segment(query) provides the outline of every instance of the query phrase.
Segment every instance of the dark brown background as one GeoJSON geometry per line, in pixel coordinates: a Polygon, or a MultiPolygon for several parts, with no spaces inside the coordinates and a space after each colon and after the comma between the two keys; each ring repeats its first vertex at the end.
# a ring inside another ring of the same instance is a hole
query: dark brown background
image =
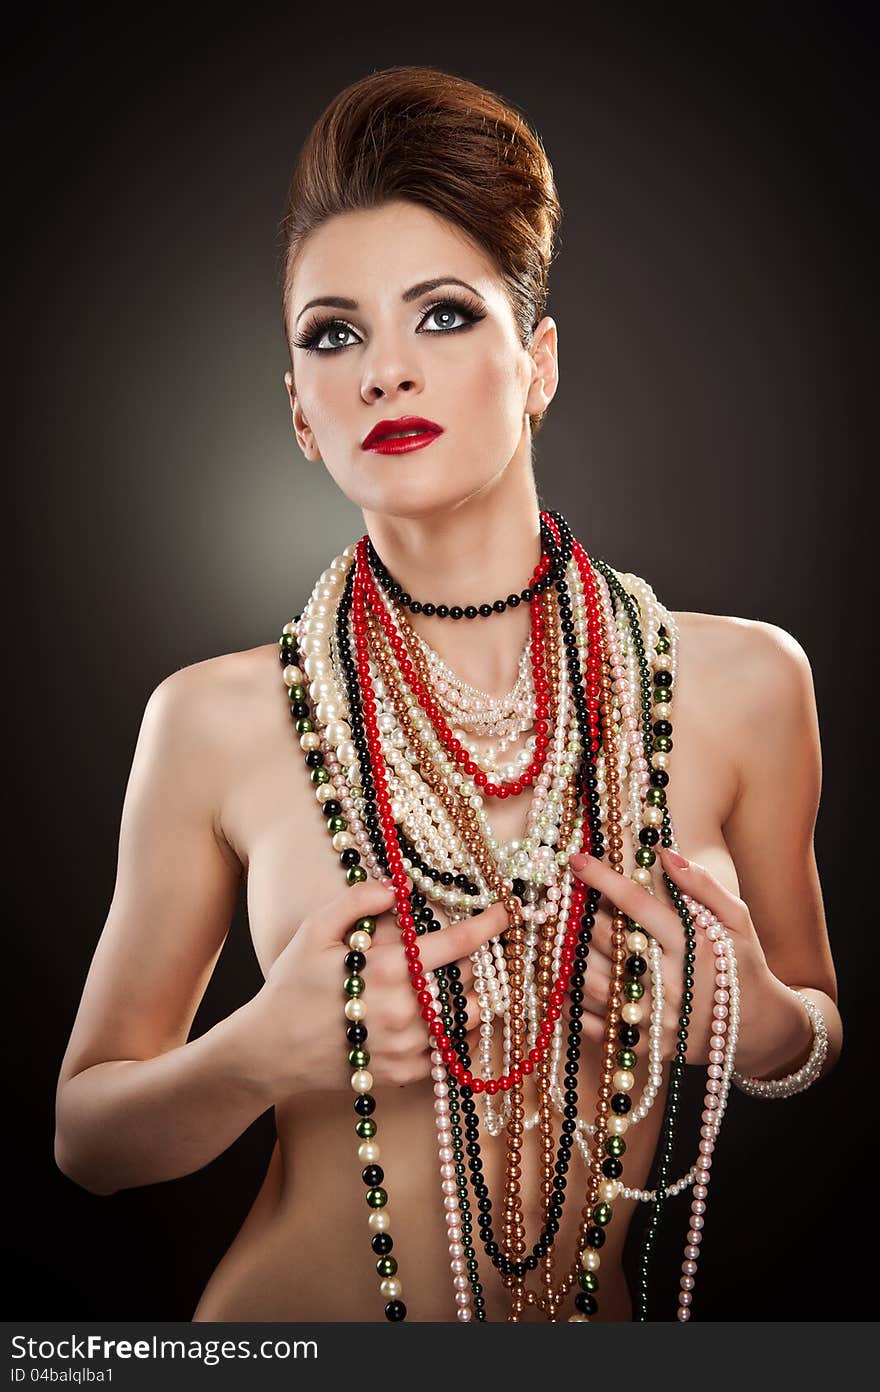
{"type": "MultiPolygon", "coordinates": [[[[591,552],[648,578],[667,606],[761,618],[794,633],[813,663],[826,774],[816,839],[846,1029],[845,1054],[834,1077],[800,1098],[772,1106],[734,1095],[716,1164],[694,1310],[696,1319],[867,1319],[868,1288],[853,1280],[855,1247],[873,1254],[872,1151],[866,1148],[874,1063],[874,826],[864,794],[874,781],[865,666],[876,639],[866,563],[874,558],[869,337],[876,311],[869,153],[877,135],[867,90],[877,51],[848,6],[789,23],[778,6],[721,21],[658,15],[586,20],[577,33],[548,10],[520,28],[506,9],[444,6],[412,13],[285,6],[220,28],[216,9],[191,27],[127,13],[98,27],[41,11],[40,28],[13,40],[5,88],[13,142],[7,154],[7,369],[10,703],[13,811],[6,942],[7,1270],[16,1276],[9,1318],[186,1319],[254,1197],[272,1141],[271,1112],[202,1173],[102,1200],[77,1189],[52,1163],[54,1086],[85,975],[112,896],[120,810],[143,707],[153,687],[175,667],[275,638],[329,558],[363,531],[361,516],[295,448],[282,381],[286,363],[276,288],[278,219],[295,155],[312,120],[336,91],[371,68],[422,61],[489,85],[520,106],[543,134],[566,213],[548,308],[560,326],[561,385],[535,450],[543,504],[561,508],[591,552]]],[[[254,993],[260,984],[242,903],[194,1028],[198,1034],[254,993]]],[[[680,1199],[659,1249],[666,1293],[660,1317],[672,1318],[687,1207],[680,1199]]],[[[689,1165],[695,1126],[690,1120],[678,1160],[689,1165]]]]}

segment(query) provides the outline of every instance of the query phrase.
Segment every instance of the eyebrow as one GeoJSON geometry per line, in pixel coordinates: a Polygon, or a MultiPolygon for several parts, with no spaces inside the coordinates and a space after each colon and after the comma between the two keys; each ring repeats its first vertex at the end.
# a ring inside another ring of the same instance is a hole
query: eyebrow
{"type": "MultiPolygon", "coordinates": [[[[468,289],[475,295],[479,293],[468,283],[454,276],[443,276],[417,283],[402,293],[401,300],[406,303],[418,298],[424,294],[446,284],[456,284],[468,289]]],[[[316,306],[326,306],[354,310],[359,308],[358,302],[350,298],[338,296],[328,295],[309,300],[296,317],[297,324],[304,313],[309,309],[316,306]]]]}

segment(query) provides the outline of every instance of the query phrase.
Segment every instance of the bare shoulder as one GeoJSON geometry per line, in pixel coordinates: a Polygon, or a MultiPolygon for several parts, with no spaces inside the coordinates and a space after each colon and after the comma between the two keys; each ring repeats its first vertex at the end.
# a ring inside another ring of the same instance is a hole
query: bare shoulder
{"type": "Polygon", "coordinates": [[[709,679],[714,671],[728,686],[735,687],[732,676],[778,688],[779,684],[800,680],[811,671],[807,654],[796,638],[782,627],[760,620],[687,611],[673,611],[673,617],[678,625],[682,660],[700,667],[701,675],[709,679]],[[729,665],[732,661],[742,665],[734,674],[729,665]]]}
{"type": "Polygon", "coordinates": [[[198,764],[205,797],[210,801],[215,837],[225,857],[240,870],[247,868],[224,824],[224,811],[229,797],[246,770],[259,764],[270,744],[289,734],[286,700],[282,699],[283,689],[277,643],[267,643],[247,649],[233,651],[204,659],[173,671],[160,682],[150,696],[144,716],[144,724],[160,729],[191,767],[198,764]]]}
{"type": "Polygon", "coordinates": [[[672,612],[679,629],[679,669],[683,677],[676,697],[695,721],[716,734],[723,729],[736,773],[739,795],[747,782],[754,780],[755,770],[775,765],[789,747],[797,749],[818,767],[820,757],[818,719],[811,664],[802,644],[781,626],[761,620],[693,612],[672,612]]]}
{"type": "Polygon", "coordinates": [[[242,726],[237,718],[247,715],[252,719],[262,712],[269,716],[273,708],[277,711],[277,700],[273,702],[280,676],[277,644],[268,643],[255,647],[214,656],[177,669],[159,683],[150,699],[168,702],[193,719],[206,722],[206,735],[223,735],[222,745],[227,748],[234,738],[253,733],[247,725],[242,726]]]}

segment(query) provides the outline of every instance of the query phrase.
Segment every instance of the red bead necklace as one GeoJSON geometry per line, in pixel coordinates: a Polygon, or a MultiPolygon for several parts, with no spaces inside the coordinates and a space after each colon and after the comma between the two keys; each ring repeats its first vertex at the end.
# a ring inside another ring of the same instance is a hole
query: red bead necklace
{"type": "MultiPolygon", "coordinates": [[[[547,736],[548,686],[543,666],[544,651],[538,604],[533,600],[530,606],[532,656],[536,679],[536,714],[543,722],[535,761],[515,784],[498,786],[485,779],[481,783],[469,754],[453,736],[436,703],[417,676],[409,654],[379,596],[369,567],[365,537],[357,548],[352,619],[365,731],[373,770],[377,804],[397,905],[397,918],[411,982],[436,1048],[460,1086],[467,1086],[475,1093],[505,1091],[522,1081],[544,1057],[564,1002],[574,960],[586,890],[580,882],[573,888],[568,921],[560,953],[560,970],[547,999],[547,1006],[533,1049],[504,1075],[488,1080],[473,1076],[461,1063],[432,1000],[422,966],[414,919],[410,911],[407,881],[395,830],[376,715],[376,702],[370,680],[367,607],[373,620],[379,620],[402,673],[451,756],[487,794],[507,796],[533,780],[546,759],[550,741],[547,736]],[[537,676],[543,677],[543,689],[538,686],[537,676]]],[[[597,597],[585,551],[575,542],[587,609],[588,647],[585,687],[593,753],[599,748],[599,680],[603,659],[603,637],[597,597]]],[[[535,570],[535,580],[540,579],[551,563],[545,555],[535,570]]],[[[584,817],[584,849],[590,850],[589,821],[584,817]]],[[[558,540],[559,531],[549,514],[543,514],[558,540]]]]}
{"type": "MultiPolygon", "coordinates": [[[[453,734],[439,706],[417,675],[407,649],[381,599],[369,566],[366,538],[358,543],[356,587],[360,579],[371,611],[380,620],[401,671],[433,725],[448,754],[486,795],[504,799],[521,794],[541,772],[549,750],[549,688],[546,675],[544,642],[540,630],[538,596],[530,602],[530,653],[536,697],[535,739],[536,753],[528,768],[513,782],[496,784],[471,758],[469,752],[453,734]]],[[[543,555],[532,577],[532,586],[543,577],[550,565],[550,558],[543,555]]]]}

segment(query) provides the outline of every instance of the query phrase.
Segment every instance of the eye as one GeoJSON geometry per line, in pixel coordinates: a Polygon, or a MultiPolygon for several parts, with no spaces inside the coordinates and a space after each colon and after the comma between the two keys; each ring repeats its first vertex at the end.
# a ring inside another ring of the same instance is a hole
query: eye
{"type": "Polygon", "coordinates": [[[304,333],[301,337],[294,340],[295,345],[309,351],[334,352],[351,345],[349,342],[339,341],[340,337],[346,335],[354,335],[355,331],[343,321],[335,320],[320,322],[304,333]],[[330,338],[330,343],[323,343],[326,337],[330,338]]]}
{"type": "Polygon", "coordinates": [[[435,327],[428,332],[450,332],[465,328],[485,317],[476,305],[465,303],[450,298],[436,303],[427,310],[420,327],[424,326],[430,319],[435,318],[435,327]],[[452,324],[447,321],[457,316],[465,320],[465,324],[452,324]]]}
{"type": "MultiPolygon", "coordinates": [[[[426,309],[420,322],[419,331],[423,331],[423,326],[434,317],[435,321],[434,327],[426,331],[432,334],[446,334],[465,331],[487,316],[477,303],[464,298],[460,299],[454,297],[438,301],[426,309]],[[463,319],[463,323],[448,323],[457,316],[463,319]]],[[[323,319],[308,326],[293,341],[294,345],[308,352],[334,353],[353,345],[351,341],[340,341],[348,336],[353,336],[355,341],[361,341],[355,330],[344,321],[336,319],[323,319]]]]}

